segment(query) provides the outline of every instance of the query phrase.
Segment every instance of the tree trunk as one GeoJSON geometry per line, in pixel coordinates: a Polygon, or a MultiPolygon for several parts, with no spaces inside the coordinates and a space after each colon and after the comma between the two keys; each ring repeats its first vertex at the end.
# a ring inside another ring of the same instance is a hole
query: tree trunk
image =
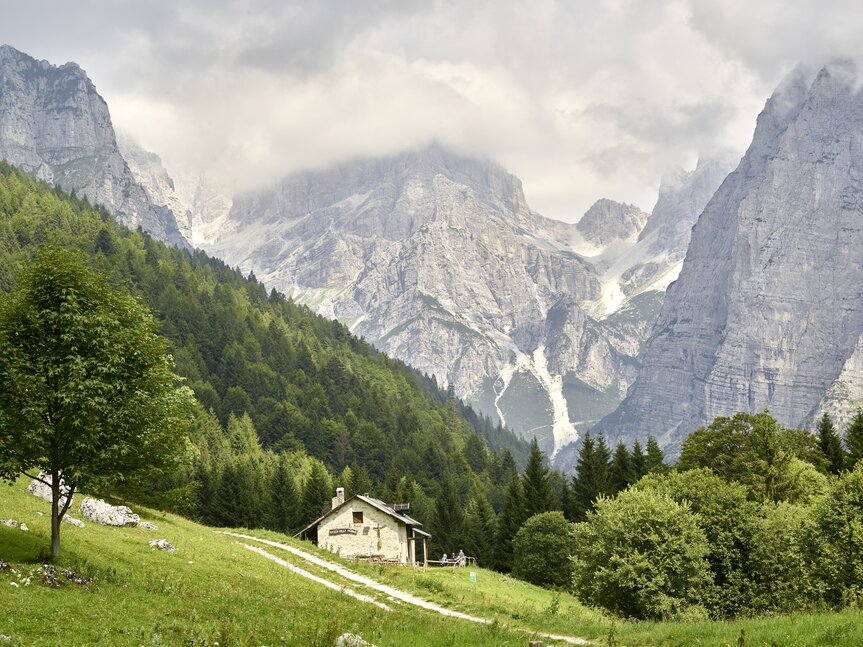
{"type": "Polygon", "coordinates": [[[51,529],[51,554],[52,560],[56,560],[60,554],[60,505],[59,503],[61,494],[60,477],[59,473],[56,471],[51,474],[52,479],[51,488],[52,492],[51,529]]]}

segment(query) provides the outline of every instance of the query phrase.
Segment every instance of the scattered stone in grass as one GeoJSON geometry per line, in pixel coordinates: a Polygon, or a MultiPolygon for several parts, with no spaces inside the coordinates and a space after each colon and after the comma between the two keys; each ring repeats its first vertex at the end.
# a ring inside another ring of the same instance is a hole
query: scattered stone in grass
{"type": "Polygon", "coordinates": [[[84,522],[76,518],[72,517],[68,515],[64,515],[63,520],[64,521],[73,525],[80,528],[84,528],[85,526],[84,522]]]}
{"type": "Polygon", "coordinates": [[[117,526],[136,526],[140,521],[140,516],[134,513],[126,506],[113,506],[100,499],[89,498],[85,498],[80,507],[80,509],[85,519],[104,525],[117,526]]]}
{"type": "Polygon", "coordinates": [[[92,578],[85,577],[77,574],[73,571],[69,569],[64,570],[60,573],[69,581],[79,585],[86,588],[92,582],[92,578]]]}
{"type": "Polygon", "coordinates": [[[20,530],[23,531],[29,531],[29,529],[25,523],[21,523],[19,527],[20,530]]]}
{"type": "Polygon", "coordinates": [[[18,520],[9,519],[8,520],[4,520],[0,521],[0,525],[6,526],[7,527],[14,528],[18,526],[18,520]]]}
{"type": "Polygon", "coordinates": [[[10,567],[9,563],[2,560],[0,560],[0,570],[8,570],[11,568],[10,567]]]}
{"type": "Polygon", "coordinates": [[[10,642],[12,641],[12,637],[8,635],[2,634],[0,634],[0,642],[10,642]]]}
{"type": "Polygon", "coordinates": [[[152,548],[157,548],[169,552],[173,552],[177,549],[166,539],[154,539],[149,542],[149,546],[152,548]]]}
{"type": "Polygon", "coordinates": [[[44,564],[40,570],[43,575],[43,583],[49,586],[58,587],[62,584],[57,577],[57,572],[55,566],[48,564],[44,564]]]}
{"type": "Polygon", "coordinates": [[[138,525],[139,525],[139,527],[151,530],[156,530],[159,528],[153,524],[149,522],[145,521],[141,521],[138,525]]]}
{"type": "Polygon", "coordinates": [[[354,634],[348,632],[343,634],[336,639],[335,643],[335,647],[375,647],[373,644],[363,639],[360,635],[354,634]]]}

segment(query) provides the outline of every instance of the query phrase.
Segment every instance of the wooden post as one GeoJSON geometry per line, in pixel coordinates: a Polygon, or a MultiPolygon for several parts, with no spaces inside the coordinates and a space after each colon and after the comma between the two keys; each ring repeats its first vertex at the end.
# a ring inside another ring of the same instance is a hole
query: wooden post
{"type": "Polygon", "coordinates": [[[424,572],[428,572],[428,557],[427,542],[427,538],[423,535],[423,548],[424,568],[424,572]]]}

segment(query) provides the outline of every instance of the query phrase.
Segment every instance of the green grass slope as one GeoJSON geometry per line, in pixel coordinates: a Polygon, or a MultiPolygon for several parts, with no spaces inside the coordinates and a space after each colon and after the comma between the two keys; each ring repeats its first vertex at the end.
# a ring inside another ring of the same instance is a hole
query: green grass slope
{"type": "MultiPolygon", "coordinates": [[[[87,589],[65,581],[59,589],[43,585],[39,571],[48,549],[50,532],[48,504],[26,493],[24,479],[12,486],[0,485],[0,519],[14,519],[27,524],[29,532],[0,525],[0,559],[10,563],[10,569],[0,570],[0,634],[12,637],[2,645],[332,645],[339,634],[353,632],[378,645],[525,645],[534,632],[586,637],[598,645],[768,645],[789,646],[822,645],[850,646],[863,644],[863,615],[858,610],[837,614],[806,614],[723,623],[641,623],[616,621],[581,605],[573,596],[549,591],[479,568],[476,587],[469,582],[469,569],[437,569],[424,573],[412,569],[348,564],[355,571],[448,608],[492,620],[487,626],[458,620],[390,600],[276,548],[259,546],[278,557],[338,584],[379,599],[393,609],[389,612],[314,583],[244,548],[237,539],[173,515],[136,509],[159,529],[101,527],[89,522],[83,529],[63,524],[63,556],[56,566],[94,579],[87,589]],[[173,554],[149,548],[148,541],[165,537],[178,548],[173,554]]],[[[293,545],[338,562],[337,557],[273,532],[249,531],[253,535],[293,545]]]]}

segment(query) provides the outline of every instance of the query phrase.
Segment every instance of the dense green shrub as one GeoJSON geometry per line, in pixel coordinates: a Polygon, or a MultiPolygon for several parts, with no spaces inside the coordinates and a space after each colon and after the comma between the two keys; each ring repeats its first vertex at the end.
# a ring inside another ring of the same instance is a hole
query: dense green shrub
{"type": "Polygon", "coordinates": [[[572,524],[566,520],[562,512],[555,511],[537,514],[529,518],[522,526],[513,540],[513,576],[541,586],[568,589],[572,586],[572,563],[570,557],[574,548],[572,524]]]}
{"type": "Polygon", "coordinates": [[[726,482],[707,469],[703,469],[648,475],[637,484],[636,488],[666,496],[681,504],[688,503],[690,510],[696,514],[696,523],[704,531],[709,547],[707,559],[713,574],[713,586],[705,591],[704,604],[715,618],[733,616],[746,611],[751,604],[754,593],[754,585],[749,574],[749,557],[757,516],[757,504],[747,500],[747,489],[740,484],[726,482]]]}
{"type": "Polygon", "coordinates": [[[811,509],[807,506],[784,503],[763,506],[763,516],[757,519],[752,541],[752,549],[750,557],[750,566],[757,593],[752,602],[752,610],[788,612],[814,606],[823,596],[823,588],[813,575],[813,553],[810,541],[817,533],[811,509]]]}
{"type": "Polygon", "coordinates": [[[814,528],[809,542],[817,557],[813,561],[814,575],[821,580],[824,589],[826,602],[834,606],[845,606],[863,601],[863,464],[858,463],[854,470],[845,474],[831,484],[825,495],[813,507],[814,528]]]}
{"type": "Polygon", "coordinates": [[[666,619],[707,614],[702,604],[714,582],[707,558],[709,554],[708,540],[687,503],[679,504],[669,497],[653,491],[630,489],[620,493],[615,499],[602,498],[597,502],[596,511],[588,514],[587,521],[574,525],[573,582],[575,592],[584,602],[602,607],[622,616],[643,619],[666,619]]]}

